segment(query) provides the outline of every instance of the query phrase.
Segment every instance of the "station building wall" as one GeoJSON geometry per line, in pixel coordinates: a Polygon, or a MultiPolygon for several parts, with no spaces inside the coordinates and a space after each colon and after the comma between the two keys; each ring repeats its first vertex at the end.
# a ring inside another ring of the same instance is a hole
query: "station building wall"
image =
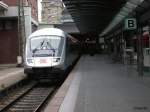
{"type": "MultiPolygon", "coordinates": [[[[0,59],[0,65],[5,64],[17,64],[17,57],[19,53],[19,49],[18,34],[18,19],[17,21],[18,15],[18,10],[17,1],[19,0],[0,0],[2,1],[6,4],[8,5],[8,9],[3,12],[5,13],[0,13],[0,54],[1,52],[0,59]]],[[[24,0],[25,8],[24,6],[25,14],[25,27],[26,37],[28,37],[31,33],[37,29],[38,23],[37,0],[24,0]]]]}
{"type": "Polygon", "coordinates": [[[0,55],[1,53],[0,58],[0,64],[16,64],[17,60],[17,58],[16,58],[18,54],[18,38],[17,34],[18,36],[17,30],[18,32],[17,27],[17,19],[0,19],[0,55]]]}
{"type": "MultiPolygon", "coordinates": [[[[32,17],[33,18],[37,21],[38,21],[38,4],[37,0],[23,0],[24,2],[24,6],[28,6],[31,7],[32,11],[31,9],[32,17]]],[[[18,2],[17,4],[18,0],[0,0],[2,1],[9,6],[17,6],[18,4],[18,2]]]]}

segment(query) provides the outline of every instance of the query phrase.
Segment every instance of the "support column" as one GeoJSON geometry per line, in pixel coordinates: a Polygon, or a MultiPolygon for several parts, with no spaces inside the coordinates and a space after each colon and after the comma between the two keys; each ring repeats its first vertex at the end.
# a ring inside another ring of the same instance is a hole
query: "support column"
{"type": "Polygon", "coordinates": [[[116,60],[117,60],[117,37],[114,37],[114,52],[113,59],[116,60]]]}
{"type": "Polygon", "coordinates": [[[143,44],[142,40],[143,42],[142,35],[142,28],[139,22],[139,16],[137,16],[137,27],[138,25],[137,32],[137,42],[138,40],[137,44],[138,42],[137,47],[137,60],[138,58],[137,63],[139,76],[143,76],[143,65],[144,67],[143,60],[144,60],[143,53],[143,44]]]}
{"type": "Polygon", "coordinates": [[[125,45],[124,34],[123,29],[122,27],[121,34],[121,59],[124,64],[125,60],[124,62],[125,58],[124,56],[126,54],[124,53],[125,49],[125,45]]]}

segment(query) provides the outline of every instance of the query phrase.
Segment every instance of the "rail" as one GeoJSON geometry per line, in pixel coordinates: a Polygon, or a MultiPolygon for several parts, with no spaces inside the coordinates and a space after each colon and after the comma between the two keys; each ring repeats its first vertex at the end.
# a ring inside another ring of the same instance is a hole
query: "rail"
{"type": "Polygon", "coordinates": [[[37,83],[31,83],[30,85],[26,86],[21,89],[15,94],[8,95],[8,96],[0,100],[0,112],[16,112],[20,111],[27,112],[36,112],[40,111],[43,106],[45,103],[52,95],[56,89],[56,86],[51,85],[49,86],[44,86],[37,83]]]}

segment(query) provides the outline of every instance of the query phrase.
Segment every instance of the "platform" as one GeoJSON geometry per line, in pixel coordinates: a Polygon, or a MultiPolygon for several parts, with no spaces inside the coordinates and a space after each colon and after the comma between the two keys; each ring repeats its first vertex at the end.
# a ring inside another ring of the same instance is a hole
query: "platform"
{"type": "Polygon", "coordinates": [[[136,69],[131,66],[129,66],[121,64],[114,63],[113,64],[111,60],[109,60],[108,56],[100,55],[97,55],[93,56],[83,56],[78,63],[74,69],[70,74],[68,78],[60,88],[54,97],[45,110],[45,112],[150,112],[150,76],[138,77],[138,72],[137,74],[136,69]]]}
{"type": "Polygon", "coordinates": [[[11,86],[24,79],[26,76],[24,73],[24,69],[23,68],[9,67],[11,68],[4,67],[6,68],[1,68],[0,71],[0,91],[1,91],[11,86]]]}

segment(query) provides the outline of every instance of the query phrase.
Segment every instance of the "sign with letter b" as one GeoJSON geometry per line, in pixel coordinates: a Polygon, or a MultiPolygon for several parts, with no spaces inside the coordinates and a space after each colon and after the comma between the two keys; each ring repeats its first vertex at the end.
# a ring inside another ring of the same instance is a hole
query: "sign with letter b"
{"type": "Polygon", "coordinates": [[[137,22],[135,18],[129,18],[125,20],[125,30],[133,30],[137,29],[137,22]]]}

